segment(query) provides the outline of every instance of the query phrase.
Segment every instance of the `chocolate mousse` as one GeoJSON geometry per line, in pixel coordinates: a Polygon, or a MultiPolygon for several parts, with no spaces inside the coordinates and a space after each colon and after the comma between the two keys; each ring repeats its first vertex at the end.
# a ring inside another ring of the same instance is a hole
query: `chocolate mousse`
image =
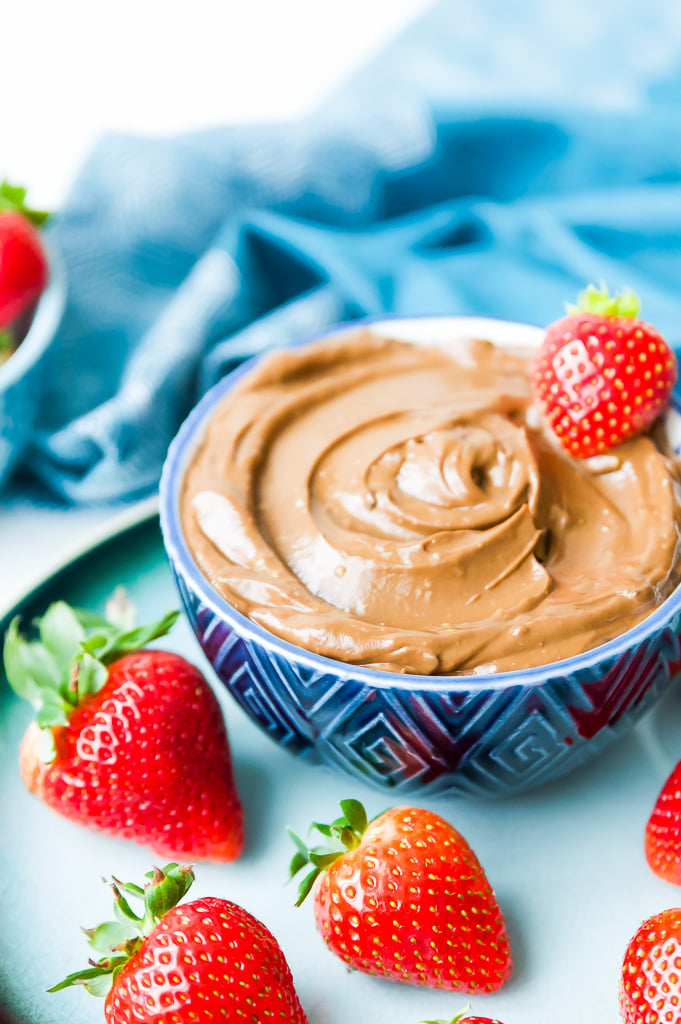
{"type": "Polygon", "coordinates": [[[681,473],[660,429],[630,439],[598,458],[578,460],[564,452],[537,416],[529,381],[529,354],[474,339],[427,347],[357,332],[267,356],[226,395],[213,414],[187,472],[181,499],[182,524],[190,550],[212,587],[239,611],[286,641],[343,662],[399,672],[429,674],[498,672],[540,665],[589,650],[639,623],[672,592],[680,577],[681,473]]]}

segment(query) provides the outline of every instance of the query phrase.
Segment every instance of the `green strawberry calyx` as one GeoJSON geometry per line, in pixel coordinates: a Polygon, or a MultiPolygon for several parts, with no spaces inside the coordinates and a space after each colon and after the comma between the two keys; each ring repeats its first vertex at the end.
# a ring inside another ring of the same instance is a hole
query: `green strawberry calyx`
{"type": "Polygon", "coordinates": [[[165,914],[179,903],[190,889],[195,877],[192,867],[171,863],[160,869],[156,867],[145,876],[149,881],[144,887],[112,879],[111,886],[114,897],[114,912],[116,920],[105,922],[92,929],[83,929],[90,946],[100,957],[89,961],[89,967],[71,974],[47,990],[53,992],[81,984],[93,995],[106,996],[126,963],[137,953],[146,937],[153,931],[165,914]],[[136,914],[126,896],[143,903],[142,914],[136,914]]]}
{"type": "Polygon", "coordinates": [[[18,616],[12,620],[6,634],[3,652],[4,664],[8,682],[18,696],[30,702],[36,710],[36,723],[44,731],[38,755],[48,763],[56,757],[52,727],[66,725],[72,711],[85,699],[101,690],[108,677],[108,666],[125,654],[134,652],[167,633],[178,619],[179,611],[172,611],[150,625],[135,627],[130,620],[130,607],[118,595],[112,602],[117,621],[110,621],[86,610],[74,609],[63,601],[54,602],[36,623],[39,639],[27,640],[20,631],[20,620],[18,616]]]}
{"type": "Polygon", "coordinates": [[[607,317],[622,317],[635,319],[639,315],[641,304],[639,299],[635,292],[628,288],[623,288],[617,295],[611,296],[607,285],[601,281],[598,287],[590,283],[579,295],[577,305],[566,304],[567,313],[589,313],[607,317]]]}
{"type": "Polygon", "coordinates": [[[460,1011],[455,1017],[450,1020],[441,1019],[433,1020],[428,1020],[420,1022],[420,1024],[459,1024],[466,1021],[470,1013],[471,1007],[467,1006],[464,1010],[460,1011]]]}
{"type": "Polygon", "coordinates": [[[27,206],[25,202],[27,190],[21,186],[11,185],[6,179],[0,182],[0,212],[14,212],[19,213],[34,225],[38,227],[45,223],[50,215],[47,211],[37,210],[27,206]]]}
{"type": "Polygon", "coordinates": [[[359,846],[368,824],[368,819],[364,806],[358,801],[351,798],[338,802],[343,814],[330,824],[314,823],[310,826],[309,833],[317,832],[326,840],[322,845],[309,846],[292,830],[288,829],[289,835],[297,848],[289,865],[289,880],[310,864],[312,868],[299,883],[298,895],[295,905],[300,906],[311,890],[318,876],[340,857],[359,846]]]}

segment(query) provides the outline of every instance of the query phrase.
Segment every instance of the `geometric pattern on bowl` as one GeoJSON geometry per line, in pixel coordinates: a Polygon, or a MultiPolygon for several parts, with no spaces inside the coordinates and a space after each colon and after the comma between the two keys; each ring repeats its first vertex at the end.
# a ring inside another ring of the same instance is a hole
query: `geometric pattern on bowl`
{"type": "Polygon", "coordinates": [[[184,579],[174,572],[182,603],[206,656],[231,695],[264,732],[290,752],[341,770],[374,786],[408,792],[497,796],[514,793],[556,778],[586,762],[629,729],[658,698],[679,671],[681,610],[674,616],[668,627],[632,652],[567,673],[549,674],[542,686],[476,687],[474,677],[468,690],[452,693],[443,677],[432,677],[432,685],[413,689],[368,686],[349,666],[326,673],[299,663],[239,633],[199,599],[184,579]]]}

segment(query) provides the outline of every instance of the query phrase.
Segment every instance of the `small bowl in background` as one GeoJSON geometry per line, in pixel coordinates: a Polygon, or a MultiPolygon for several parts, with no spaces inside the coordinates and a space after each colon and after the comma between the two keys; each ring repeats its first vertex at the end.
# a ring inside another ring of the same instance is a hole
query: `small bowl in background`
{"type": "MultiPolygon", "coordinates": [[[[191,413],[170,448],[161,483],[161,522],[165,545],[183,605],[198,639],[215,672],[239,704],[266,733],[295,755],[331,766],[378,787],[422,794],[505,795],[557,778],[585,763],[626,732],[649,709],[675,677],[680,659],[681,587],[640,624],[615,639],[581,655],[523,671],[451,676],[398,674],[345,664],[307,651],[276,637],[238,612],[210,586],[193,559],[182,532],[178,505],[183,477],[213,410],[250,366],[250,362],[218,383],[191,413]]],[[[378,334],[423,344],[458,337],[483,337],[503,346],[537,346],[543,333],[536,328],[501,321],[450,317],[378,320],[367,325],[378,334]]],[[[668,426],[673,445],[681,449],[681,415],[675,406],[668,412],[668,426]]],[[[355,323],[332,330],[334,336],[358,329],[355,323]]]]}
{"type": "Polygon", "coordinates": [[[27,330],[15,351],[0,366],[0,486],[3,484],[23,451],[35,422],[42,370],[41,358],[56,330],[64,309],[66,298],[66,283],[65,274],[59,260],[46,247],[49,271],[48,282],[34,308],[27,330]]]}

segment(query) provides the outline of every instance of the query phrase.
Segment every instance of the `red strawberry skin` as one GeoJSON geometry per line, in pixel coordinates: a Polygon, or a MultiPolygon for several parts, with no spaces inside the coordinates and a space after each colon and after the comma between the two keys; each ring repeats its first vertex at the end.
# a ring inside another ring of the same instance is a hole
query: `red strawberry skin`
{"type": "Polygon", "coordinates": [[[35,301],[46,285],[48,274],[46,255],[38,231],[25,216],[18,212],[0,212],[0,327],[6,328],[35,301]]]}
{"type": "Polygon", "coordinates": [[[499,1020],[486,1017],[474,1016],[468,1016],[461,1019],[460,1024],[502,1024],[499,1020]]]}
{"type": "Polygon", "coordinates": [[[105,1000],[105,1016],[108,1024],[185,1024],[193,1021],[218,1022],[244,1021],[250,1024],[308,1024],[296,994],[290,970],[277,941],[265,926],[245,910],[226,900],[207,897],[174,908],[168,912],[121,971],[105,1000]]]}
{"type": "Polygon", "coordinates": [[[646,322],[630,316],[612,316],[579,311],[551,324],[533,361],[532,380],[535,396],[558,439],[572,456],[584,458],[600,454],[630,437],[647,429],[666,405],[677,377],[677,366],[674,354],[657,330],[646,322]]]}
{"type": "Polygon", "coordinates": [[[238,856],[243,846],[243,812],[233,780],[231,757],[224,721],[217,699],[199,670],[175,653],[144,649],[121,658],[110,666],[104,687],[73,710],[67,725],[52,727],[57,757],[47,765],[35,753],[40,732],[34,723],[23,738],[20,760],[22,776],[27,787],[59,813],[81,824],[147,845],[158,853],[170,858],[230,861],[238,856]]]}
{"type": "Polygon", "coordinates": [[[675,908],[664,911],[645,921],[632,939],[626,951],[623,963],[620,992],[620,1009],[624,1024],[677,1024],[681,1019],[681,909],[675,908]]]}
{"type": "Polygon", "coordinates": [[[479,861],[465,839],[442,818],[426,810],[404,807],[388,810],[369,824],[358,847],[339,857],[318,878],[314,895],[316,924],[330,949],[356,970],[402,982],[473,994],[498,990],[511,975],[512,965],[509,941],[499,907],[479,861]]]}
{"type": "Polygon", "coordinates": [[[647,824],[645,835],[645,854],[649,865],[656,874],[667,881],[681,885],[681,761],[674,769],[661,790],[647,824]]]}

